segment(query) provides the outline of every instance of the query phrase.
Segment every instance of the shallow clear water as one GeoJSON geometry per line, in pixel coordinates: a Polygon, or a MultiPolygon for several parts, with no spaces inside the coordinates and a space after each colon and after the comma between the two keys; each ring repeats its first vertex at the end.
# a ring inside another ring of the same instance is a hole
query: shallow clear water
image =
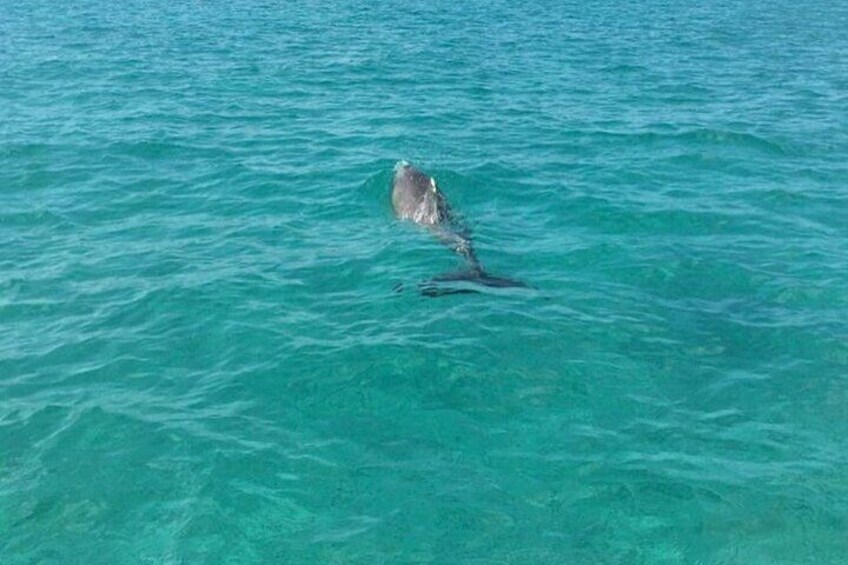
{"type": "Polygon", "coordinates": [[[406,2],[381,6],[363,2],[14,2],[0,4],[0,562],[24,563],[846,563],[848,551],[848,7],[838,2],[406,2]],[[536,288],[427,299],[414,291],[418,282],[460,266],[459,260],[422,229],[393,221],[388,197],[392,166],[405,157],[435,176],[473,232],[479,256],[489,272],[526,281],[536,288]]]}

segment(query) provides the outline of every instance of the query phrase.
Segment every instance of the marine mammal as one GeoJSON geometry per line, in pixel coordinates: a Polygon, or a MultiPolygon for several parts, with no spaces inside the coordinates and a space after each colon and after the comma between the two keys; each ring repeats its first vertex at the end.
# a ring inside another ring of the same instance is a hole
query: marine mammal
{"type": "Polygon", "coordinates": [[[522,282],[490,275],[484,271],[474,249],[470,235],[470,231],[457,221],[446,198],[433,177],[428,175],[406,161],[401,161],[396,165],[392,185],[392,203],[395,214],[398,219],[410,221],[427,228],[443,243],[465,259],[467,270],[438,276],[420,286],[422,293],[431,296],[460,293],[479,292],[469,288],[450,288],[437,284],[454,281],[467,281],[485,286],[502,288],[513,287],[527,287],[522,282]]]}

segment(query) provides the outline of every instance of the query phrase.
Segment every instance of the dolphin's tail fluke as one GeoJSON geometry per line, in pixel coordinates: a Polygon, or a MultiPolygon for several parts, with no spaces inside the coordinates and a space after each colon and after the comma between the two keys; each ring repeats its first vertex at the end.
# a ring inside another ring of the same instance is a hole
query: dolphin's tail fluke
{"type": "Polygon", "coordinates": [[[530,288],[526,283],[508,278],[498,277],[490,275],[480,268],[472,268],[467,270],[441,275],[419,284],[421,294],[432,297],[454,294],[480,293],[479,286],[494,288],[530,288]]]}

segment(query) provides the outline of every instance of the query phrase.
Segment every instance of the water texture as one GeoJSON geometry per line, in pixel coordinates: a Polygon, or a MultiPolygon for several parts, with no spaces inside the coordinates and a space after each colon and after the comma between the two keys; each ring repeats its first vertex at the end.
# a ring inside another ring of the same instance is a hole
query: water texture
{"type": "Polygon", "coordinates": [[[682,2],[332,1],[0,1],[0,563],[505,563],[738,564],[848,562],[848,4],[818,0],[682,2]],[[419,281],[458,268],[460,261],[424,230],[392,220],[389,197],[392,166],[407,158],[433,175],[473,232],[480,259],[491,273],[527,281],[535,288],[428,299],[414,291],[419,281]]]}

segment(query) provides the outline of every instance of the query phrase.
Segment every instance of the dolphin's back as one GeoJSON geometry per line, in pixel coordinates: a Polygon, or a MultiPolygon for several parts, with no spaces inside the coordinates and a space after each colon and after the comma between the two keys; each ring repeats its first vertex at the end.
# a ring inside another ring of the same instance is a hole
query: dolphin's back
{"type": "Polygon", "coordinates": [[[396,216],[400,219],[409,220],[422,225],[433,226],[441,223],[449,219],[449,209],[447,203],[436,185],[434,179],[407,163],[400,163],[396,168],[393,184],[392,203],[396,216]]]}

